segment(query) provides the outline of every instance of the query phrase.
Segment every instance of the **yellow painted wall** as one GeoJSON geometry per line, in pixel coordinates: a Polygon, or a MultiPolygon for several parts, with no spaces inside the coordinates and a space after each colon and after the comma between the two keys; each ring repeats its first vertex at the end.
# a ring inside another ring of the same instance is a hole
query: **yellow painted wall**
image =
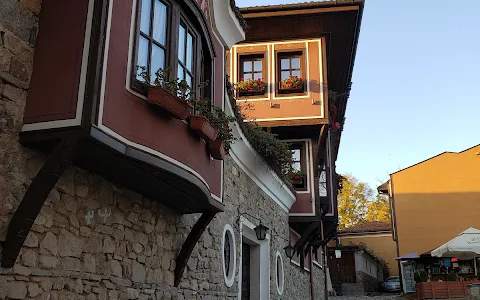
{"type": "Polygon", "coordinates": [[[355,235],[339,235],[339,240],[342,245],[356,244],[357,245],[363,242],[365,244],[372,250],[374,251],[376,255],[384,259],[388,265],[390,272],[390,276],[395,276],[399,274],[397,260],[396,262],[393,258],[397,257],[396,246],[395,242],[391,234],[381,233],[369,233],[371,234],[355,235]]]}
{"type": "Polygon", "coordinates": [[[445,153],[392,175],[391,179],[393,186],[394,206],[400,256],[412,252],[422,253],[432,250],[453,238],[461,232],[471,227],[480,228],[480,145],[459,153],[445,153]]]}

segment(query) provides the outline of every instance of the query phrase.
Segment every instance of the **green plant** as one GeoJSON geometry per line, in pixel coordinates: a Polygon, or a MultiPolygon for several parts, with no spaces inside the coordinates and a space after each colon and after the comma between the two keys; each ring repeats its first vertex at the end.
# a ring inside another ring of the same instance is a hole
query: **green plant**
{"type": "Polygon", "coordinates": [[[418,283],[419,282],[427,282],[429,277],[427,272],[425,270],[421,270],[417,272],[415,272],[414,277],[414,281],[418,283]]]}
{"type": "Polygon", "coordinates": [[[240,90],[258,90],[265,89],[266,84],[267,83],[263,81],[263,79],[258,78],[257,80],[251,79],[243,80],[245,79],[241,78],[240,81],[235,84],[236,88],[240,90]]]}
{"type": "Polygon", "coordinates": [[[446,281],[457,281],[457,273],[453,270],[451,270],[446,277],[446,281]]]}
{"type": "Polygon", "coordinates": [[[137,68],[141,70],[139,74],[142,78],[145,85],[157,87],[162,88],[169,91],[183,100],[188,101],[192,99],[193,95],[192,89],[185,80],[181,80],[177,78],[173,79],[172,80],[170,74],[171,70],[168,66],[164,69],[159,69],[153,74],[156,76],[151,76],[145,66],[138,66],[137,68]]]}
{"type": "Polygon", "coordinates": [[[209,121],[218,131],[218,138],[224,141],[224,145],[226,154],[228,155],[231,148],[231,144],[233,143],[235,139],[233,135],[230,127],[230,123],[236,121],[235,117],[227,116],[224,111],[220,108],[212,105],[210,99],[201,97],[198,100],[193,102],[195,114],[206,117],[209,121]]]}
{"type": "Polygon", "coordinates": [[[284,88],[299,88],[301,87],[303,83],[303,79],[298,77],[299,76],[292,76],[290,75],[289,77],[281,81],[281,87],[284,88]]]}

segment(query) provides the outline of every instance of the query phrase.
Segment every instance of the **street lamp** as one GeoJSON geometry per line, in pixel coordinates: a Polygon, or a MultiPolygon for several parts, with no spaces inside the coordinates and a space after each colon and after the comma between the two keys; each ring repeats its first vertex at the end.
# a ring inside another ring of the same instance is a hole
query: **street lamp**
{"type": "Polygon", "coordinates": [[[290,260],[292,259],[294,255],[296,250],[295,247],[293,247],[290,243],[288,246],[284,247],[284,250],[286,255],[290,260]]]}
{"type": "Polygon", "coordinates": [[[255,234],[256,232],[257,239],[261,241],[265,240],[267,232],[269,228],[265,226],[261,223],[259,225],[254,228],[255,234]]]}

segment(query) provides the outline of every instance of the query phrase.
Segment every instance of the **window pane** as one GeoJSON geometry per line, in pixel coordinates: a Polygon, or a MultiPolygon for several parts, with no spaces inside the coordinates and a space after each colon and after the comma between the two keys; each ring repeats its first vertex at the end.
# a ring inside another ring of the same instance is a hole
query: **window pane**
{"type": "MultiPolygon", "coordinates": [[[[141,36],[139,38],[138,54],[137,61],[137,66],[140,67],[148,67],[148,51],[149,41],[145,38],[141,36]]],[[[137,80],[143,81],[142,76],[141,78],[138,74],[142,71],[140,69],[137,71],[137,80]]]]}
{"type": "Polygon", "coordinates": [[[178,68],[177,77],[178,79],[183,80],[185,78],[185,74],[184,69],[182,66],[183,65],[178,64],[178,68]]]}
{"type": "Polygon", "coordinates": [[[290,69],[290,59],[281,59],[281,70],[285,70],[290,69]]]}
{"type": "Polygon", "coordinates": [[[163,49],[155,45],[152,45],[151,72],[151,76],[152,80],[155,79],[155,72],[157,72],[159,68],[160,69],[164,69],[165,65],[165,54],[163,49]]]}
{"type": "Polygon", "coordinates": [[[191,76],[187,74],[186,77],[186,81],[189,87],[192,87],[192,78],[191,76]]]}
{"type": "Polygon", "coordinates": [[[187,39],[187,57],[186,55],[187,63],[187,69],[191,71],[192,70],[193,62],[193,36],[189,33],[188,32],[187,39]]]}
{"type": "Polygon", "coordinates": [[[283,80],[289,78],[290,74],[290,71],[282,71],[281,74],[281,80],[283,80]]]}
{"type": "Polygon", "coordinates": [[[250,73],[245,73],[244,76],[244,80],[251,79],[252,79],[252,74],[250,73]]]}
{"type": "Polygon", "coordinates": [[[251,72],[252,70],[252,62],[250,61],[244,61],[243,64],[243,71],[246,72],[251,72]]]}
{"type": "Polygon", "coordinates": [[[262,69],[262,61],[254,61],[254,71],[261,71],[262,69]]]}
{"type": "Polygon", "coordinates": [[[161,2],[157,0],[155,0],[154,16],[153,31],[153,38],[157,41],[163,45],[165,45],[166,39],[166,31],[167,11],[167,7],[161,2]]]}
{"type": "Polygon", "coordinates": [[[184,63],[185,62],[184,57],[185,59],[185,37],[186,31],[184,26],[182,25],[180,25],[179,30],[179,36],[178,53],[178,57],[180,61],[184,63]]]}
{"type": "Polygon", "coordinates": [[[254,73],[254,78],[255,80],[260,79],[262,79],[262,73],[254,73]]]}
{"type": "Polygon", "coordinates": [[[151,0],[142,0],[140,27],[140,30],[144,33],[148,35],[150,35],[150,27],[151,7],[151,0]]]}
{"type": "Polygon", "coordinates": [[[293,162],[294,161],[300,161],[300,149],[295,149],[291,151],[292,153],[293,162]]]}
{"type": "Polygon", "coordinates": [[[301,170],[301,166],[300,162],[296,162],[292,164],[292,167],[294,171],[299,171],[301,170]]]}
{"type": "Polygon", "coordinates": [[[300,69],[300,58],[296,57],[297,58],[292,58],[291,61],[291,68],[294,69],[300,69]]]}
{"type": "Polygon", "coordinates": [[[292,76],[302,77],[301,76],[300,70],[293,70],[292,72],[292,76]]]}

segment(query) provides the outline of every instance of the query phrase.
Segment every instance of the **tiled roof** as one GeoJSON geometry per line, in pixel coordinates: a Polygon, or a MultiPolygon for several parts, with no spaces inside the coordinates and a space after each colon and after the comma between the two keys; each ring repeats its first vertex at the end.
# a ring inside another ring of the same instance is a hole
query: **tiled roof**
{"type": "Polygon", "coordinates": [[[314,1],[299,3],[292,4],[288,4],[270,5],[258,6],[244,7],[240,8],[240,12],[243,13],[253,12],[270,11],[292,10],[297,9],[303,9],[324,7],[339,6],[346,5],[359,4],[363,4],[365,0],[328,0],[324,1],[314,1]]]}
{"type": "Polygon", "coordinates": [[[368,222],[366,223],[360,224],[347,228],[343,229],[339,231],[339,234],[354,233],[363,233],[374,232],[387,231],[391,231],[392,229],[391,224],[390,222],[382,221],[371,221],[373,222],[368,222]]]}
{"type": "MultiPolygon", "coordinates": [[[[248,25],[244,18],[243,17],[241,13],[239,8],[236,5],[235,0],[230,0],[230,5],[232,9],[235,14],[235,15],[239,21],[241,26],[244,30],[246,30],[248,29],[248,25]]],[[[227,0],[223,0],[221,1],[225,1],[227,0]]]]}

